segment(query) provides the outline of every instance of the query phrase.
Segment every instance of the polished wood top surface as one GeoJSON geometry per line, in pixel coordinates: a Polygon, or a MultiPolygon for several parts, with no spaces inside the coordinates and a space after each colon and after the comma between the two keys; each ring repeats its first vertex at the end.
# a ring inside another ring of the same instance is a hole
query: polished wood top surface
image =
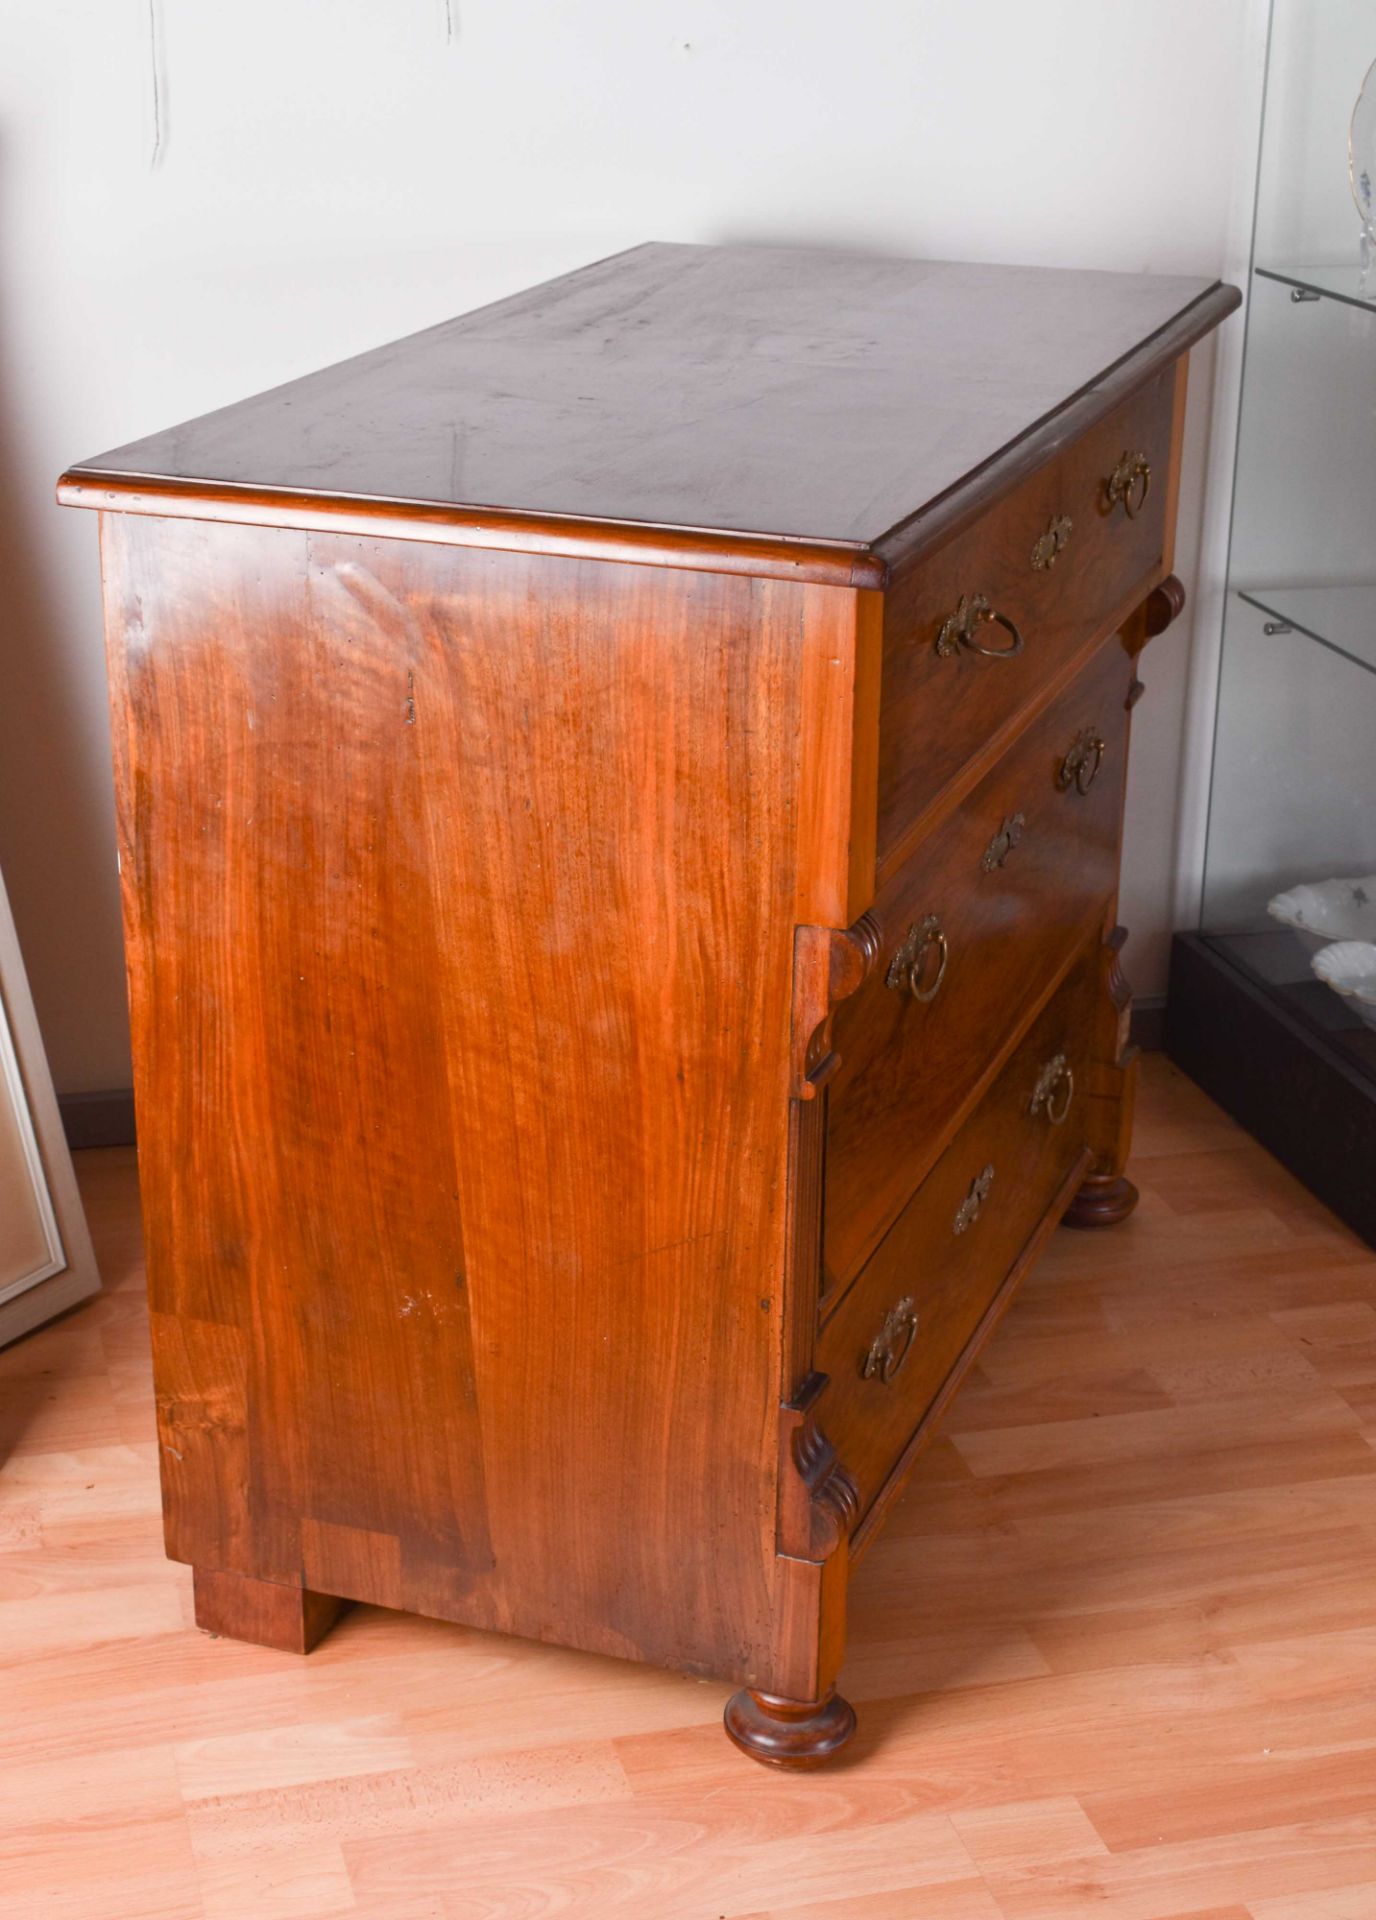
{"type": "Polygon", "coordinates": [[[1201,279],[933,262],[774,247],[647,244],[260,395],[104,454],[72,470],[66,497],[101,506],[81,483],[121,475],[108,503],[118,505],[133,479],[215,491],[266,490],[312,499],[414,503],[468,516],[488,512],[867,548],[965,480],[1136,356],[1150,362],[1153,337],[1176,353],[1238,302],[1235,290],[1201,279]]]}

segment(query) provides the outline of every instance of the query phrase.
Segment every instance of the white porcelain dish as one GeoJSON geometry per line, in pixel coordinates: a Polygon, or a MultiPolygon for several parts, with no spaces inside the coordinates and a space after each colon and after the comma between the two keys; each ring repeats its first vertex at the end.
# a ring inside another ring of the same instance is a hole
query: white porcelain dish
{"type": "Polygon", "coordinates": [[[1345,941],[1376,942],[1376,875],[1355,879],[1333,879],[1310,884],[1302,884],[1281,893],[1268,902],[1267,911],[1273,918],[1292,929],[1312,955],[1329,942],[1345,941]]]}
{"type": "Polygon", "coordinates": [[[1376,1029],[1376,943],[1365,941],[1343,941],[1326,946],[1311,957],[1312,971],[1331,989],[1352,1002],[1355,1010],[1368,1026],[1376,1029]]]}

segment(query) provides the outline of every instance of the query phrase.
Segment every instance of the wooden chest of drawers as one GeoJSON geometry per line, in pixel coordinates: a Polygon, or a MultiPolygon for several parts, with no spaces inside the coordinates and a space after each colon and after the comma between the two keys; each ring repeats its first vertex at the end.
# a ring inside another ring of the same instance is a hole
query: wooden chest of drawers
{"type": "Polygon", "coordinates": [[[193,1566],[198,1620],[218,1631],[305,1650],[352,1599],[673,1666],[734,1683],[727,1731],[757,1759],[804,1763],[839,1748],[855,1719],[836,1691],[849,1569],[1048,1230],[1121,1218],[1132,1081],[1114,905],[1134,656],[1180,604],[1170,573],[1187,352],[1237,301],[1218,284],[907,262],[778,250],[649,246],[71,470],[60,497],[99,509],[168,1552],[193,1566]]]}

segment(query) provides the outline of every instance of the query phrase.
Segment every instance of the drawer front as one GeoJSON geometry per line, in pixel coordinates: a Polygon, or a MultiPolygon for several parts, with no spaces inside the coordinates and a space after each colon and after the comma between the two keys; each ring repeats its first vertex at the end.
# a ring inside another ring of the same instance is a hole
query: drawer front
{"type": "Polygon", "coordinates": [[[873,1500],[1027,1243],[1084,1153],[1087,1073],[1098,962],[1097,943],[1091,946],[1037,1020],[984,1100],[940,1159],[819,1334],[816,1365],[830,1378],[818,1417],[860,1490],[862,1513],[873,1500]]]}
{"type": "Polygon", "coordinates": [[[885,940],[878,964],[859,993],[838,1008],[832,1030],[840,1065],[828,1089],[823,1293],[830,1299],[860,1267],[903,1207],[942,1144],[941,1134],[1101,916],[1116,886],[1132,665],[1117,639],[1112,637],[941,827],[888,883],[873,909],[885,940]]]}
{"type": "Polygon", "coordinates": [[[977,750],[1012,725],[1049,681],[1092,638],[1119,623],[1163,574],[1173,426],[1174,371],[1168,369],[1032,475],[978,521],[922,560],[885,597],[876,842],[881,878],[901,856],[928,808],[977,750]],[[981,600],[988,603],[984,618],[969,613],[981,600]]]}

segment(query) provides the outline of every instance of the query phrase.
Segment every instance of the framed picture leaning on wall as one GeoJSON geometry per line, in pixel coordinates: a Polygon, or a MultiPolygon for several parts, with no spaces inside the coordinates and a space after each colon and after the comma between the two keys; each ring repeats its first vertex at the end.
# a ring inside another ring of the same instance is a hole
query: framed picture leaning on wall
{"type": "Polygon", "coordinates": [[[9,1343],[98,1290],[99,1278],[4,886],[0,878],[0,1347],[9,1343]]]}

